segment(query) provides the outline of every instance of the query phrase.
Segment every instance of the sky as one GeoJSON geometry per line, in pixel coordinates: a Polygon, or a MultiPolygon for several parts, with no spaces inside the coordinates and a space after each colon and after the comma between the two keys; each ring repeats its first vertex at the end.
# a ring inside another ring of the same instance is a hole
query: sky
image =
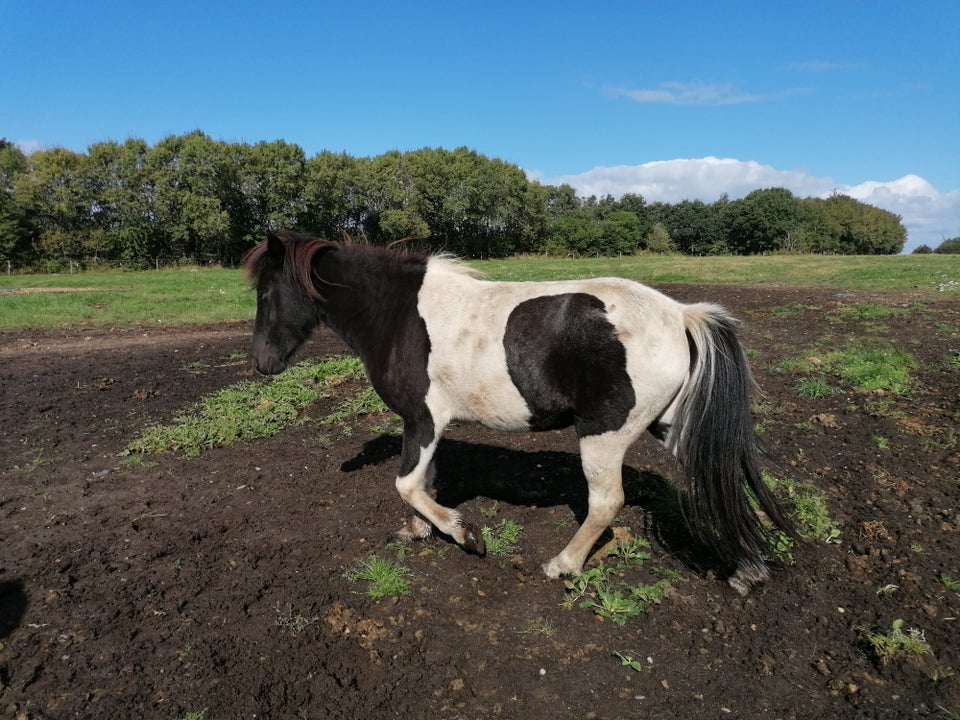
{"type": "Polygon", "coordinates": [[[417,2],[272,2],[0,0],[0,135],[27,151],[59,146],[83,153],[94,142],[140,138],[150,143],[198,129],[217,140],[252,143],[281,139],[301,146],[309,157],[326,150],[362,157],[429,147],[463,147],[516,164],[541,183],[570,183],[581,196],[638,193],[650,201],[737,199],[758,188],[785,187],[801,198],[843,193],[901,215],[909,234],[905,250],[960,235],[960,0],[826,0],[741,2],[464,0],[417,2]]]}

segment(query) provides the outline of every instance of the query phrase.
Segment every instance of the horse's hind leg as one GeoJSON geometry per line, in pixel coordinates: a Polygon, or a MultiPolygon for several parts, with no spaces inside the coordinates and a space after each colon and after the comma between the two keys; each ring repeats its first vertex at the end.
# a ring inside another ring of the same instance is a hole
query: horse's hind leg
{"type": "Polygon", "coordinates": [[[589,552],[624,504],[624,493],[622,485],[622,462],[629,442],[618,435],[608,433],[603,435],[588,436],[581,439],[580,444],[582,467],[588,483],[588,515],[574,537],[560,553],[542,567],[547,577],[554,578],[580,572],[589,552]]]}
{"type": "Polygon", "coordinates": [[[422,435],[415,426],[409,425],[405,429],[400,470],[396,479],[396,486],[401,497],[416,511],[416,516],[406,524],[398,534],[403,539],[425,538],[430,534],[430,524],[451,537],[467,551],[482,555],[485,551],[482,535],[471,525],[463,521],[459,512],[441,505],[435,501],[431,494],[434,475],[433,456],[440,437],[438,433],[425,447],[420,445],[419,439],[422,435]]]}

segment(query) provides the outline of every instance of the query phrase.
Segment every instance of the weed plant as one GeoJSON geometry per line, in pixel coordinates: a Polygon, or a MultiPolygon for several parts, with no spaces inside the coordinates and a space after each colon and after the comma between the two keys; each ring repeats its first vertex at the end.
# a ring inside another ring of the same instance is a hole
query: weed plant
{"type": "Polygon", "coordinates": [[[876,657],[882,665],[886,665],[895,660],[905,658],[916,657],[931,653],[932,651],[924,636],[924,632],[916,628],[909,628],[905,633],[903,630],[904,620],[897,619],[892,622],[890,631],[886,633],[869,633],[866,638],[876,657]]]}
{"type": "Polygon", "coordinates": [[[372,554],[356,563],[345,571],[344,576],[347,580],[354,582],[367,582],[367,588],[365,594],[374,599],[391,598],[409,594],[410,588],[407,578],[412,574],[408,568],[390,560],[382,558],[376,554],[372,554]]]}
{"type": "Polygon", "coordinates": [[[680,577],[679,573],[663,568],[655,568],[653,572],[659,572],[661,579],[651,584],[634,584],[626,579],[628,570],[638,568],[652,556],[646,550],[650,544],[638,538],[618,543],[607,555],[608,561],[565,579],[566,596],[562,605],[568,609],[578,606],[592,611],[596,616],[607,619],[619,626],[624,626],[629,619],[643,614],[653,605],[660,603],[668,590],[680,577]]]}
{"type": "Polygon", "coordinates": [[[503,519],[493,527],[485,526],[480,530],[485,544],[487,553],[492,556],[506,556],[514,554],[518,551],[523,532],[523,526],[512,519],[503,519]]]}

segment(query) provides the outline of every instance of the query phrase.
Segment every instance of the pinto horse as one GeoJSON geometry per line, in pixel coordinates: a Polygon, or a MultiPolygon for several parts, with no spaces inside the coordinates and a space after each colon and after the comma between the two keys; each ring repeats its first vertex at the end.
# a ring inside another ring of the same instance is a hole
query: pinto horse
{"type": "Polygon", "coordinates": [[[794,536],[793,527],[762,479],[750,405],[754,382],[732,318],[723,307],[708,303],[682,304],[649,287],[621,278],[539,282],[491,282],[454,260],[358,244],[332,242],[281,231],[253,248],[242,263],[258,293],[251,356],[260,373],[278,374],[317,326],[325,323],[360,357],[375,391],[403,421],[403,441],[396,488],[416,514],[398,534],[404,539],[427,538],[434,527],[471,552],[484,555],[483,536],[455,510],[441,505],[433,498],[434,454],[443,431],[452,420],[472,421],[497,429],[524,431],[573,427],[579,439],[582,468],[588,484],[588,515],[567,546],[542,567],[550,579],[580,572],[589,552],[625,502],[621,472],[626,449],[645,431],[651,432],[676,458],[691,498],[689,524],[734,570],[728,581],[741,595],[770,576],[762,556],[769,547],[769,529],[750,504],[752,499],[774,527],[794,536]]]}

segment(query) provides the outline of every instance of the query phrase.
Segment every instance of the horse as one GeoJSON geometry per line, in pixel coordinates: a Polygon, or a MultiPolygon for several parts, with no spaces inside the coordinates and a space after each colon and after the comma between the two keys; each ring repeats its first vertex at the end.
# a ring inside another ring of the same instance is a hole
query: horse
{"type": "Polygon", "coordinates": [[[374,390],[403,421],[402,449],[395,482],[398,493],[415,512],[397,534],[402,540],[425,539],[436,528],[469,552],[484,555],[483,535],[457,511],[434,500],[434,454],[444,429],[453,421],[466,421],[508,431],[533,431],[572,427],[578,437],[581,465],[588,487],[588,514],[568,544],[541,568],[549,579],[581,572],[588,554],[624,504],[621,466],[628,447],[647,430],[674,456],[690,497],[686,520],[692,529],[732,570],[727,583],[743,596],[770,576],[764,555],[769,555],[772,527],[796,538],[793,524],[761,477],[758,444],[750,408],[756,386],[731,313],[714,303],[683,304],[650,287],[622,278],[516,282],[491,282],[456,259],[357,243],[335,242],[280,230],[253,248],[241,263],[257,293],[252,339],[252,364],[260,374],[279,374],[316,327],[326,324],[361,360],[374,390]]]}

